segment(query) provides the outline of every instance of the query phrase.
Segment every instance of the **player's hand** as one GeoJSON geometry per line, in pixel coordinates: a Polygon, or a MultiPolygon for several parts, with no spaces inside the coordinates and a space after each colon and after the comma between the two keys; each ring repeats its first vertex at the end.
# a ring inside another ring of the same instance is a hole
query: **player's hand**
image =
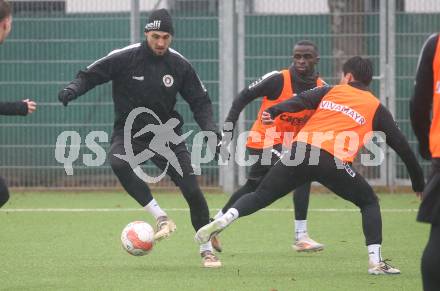
{"type": "Polygon", "coordinates": [[[423,192],[416,192],[416,195],[421,201],[423,197],[423,192]]]}
{"type": "Polygon", "coordinates": [[[221,133],[220,138],[218,138],[218,144],[217,142],[216,152],[215,156],[216,160],[222,159],[222,161],[226,161],[229,160],[230,156],[230,147],[233,137],[233,123],[231,122],[227,122],[223,127],[223,129],[221,133]]]}
{"type": "Polygon", "coordinates": [[[29,99],[26,99],[22,101],[22,102],[26,103],[28,111],[26,112],[29,114],[33,113],[36,109],[36,104],[37,106],[36,102],[33,101],[29,99]]]}
{"type": "Polygon", "coordinates": [[[262,123],[265,125],[269,125],[273,124],[274,121],[271,116],[269,112],[263,111],[261,118],[262,123]]]}
{"type": "Polygon", "coordinates": [[[222,144],[226,145],[230,144],[233,138],[234,130],[234,123],[230,121],[226,121],[223,126],[222,129],[221,133],[221,137],[219,145],[222,144]]]}
{"type": "Polygon", "coordinates": [[[215,133],[217,140],[216,139],[216,144],[214,156],[214,160],[217,161],[218,161],[220,154],[220,152],[222,144],[222,139],[223,133],[216,131],[215,133]]]}
{"type": "Polygon", "coordinates": [[[73,90],[69,89],[66,88],[59,92],[58,97],[59,101],[65,106],[67,106],[69,102],[75,99],[76,97],[76,95],[73,90]]]}

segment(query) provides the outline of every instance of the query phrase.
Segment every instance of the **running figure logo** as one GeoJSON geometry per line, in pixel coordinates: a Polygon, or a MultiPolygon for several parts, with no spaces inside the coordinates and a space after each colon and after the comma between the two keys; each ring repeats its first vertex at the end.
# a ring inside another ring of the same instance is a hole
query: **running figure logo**
{"type": "Polygon", "coordinates": [[[170,118],[164,125],[158,116],[150,109],[143,107],[138,107],[131,111],[127,118],[124,128],[124,143],[125,155],[115,154],[115,156],[129,163],[134,172],[139,178],[148,183],[157,183],[165,176],[170,165],[182,176],[184,175],[177,157],[170,147],[170,143],[176,145],[184,141],[192,132],[192,130],[180,136],[174,131],[175,127],[179,125],[179,120],[175,118],[170,118]],[[134,154],[131,139],[132,126],[135,119],[140,113],[147,113],[151,115],[157,120],[159,124],[148,124],[134,135],[133,138],[139,137],[148,132],[153,133],[153,137],[150,142],[149,147],[136,155],[134,154]],[[155,177],[148,176],[139,166],[157,154],[160,155],[166,159],[167,163],[165,168],[161,174],[155,177]]]}

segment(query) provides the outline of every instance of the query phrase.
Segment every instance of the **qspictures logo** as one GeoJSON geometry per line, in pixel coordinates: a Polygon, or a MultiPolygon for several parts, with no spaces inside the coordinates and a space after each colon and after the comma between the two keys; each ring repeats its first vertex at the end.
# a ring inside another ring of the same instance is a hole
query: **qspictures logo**
{"type": "MultiPolygon", "coordinates": [[[[192,140],[187,139],[193,134],[192,130],[180,135],[176,133],[176,127],[180,125],[180,121],[174,117],[163,123],[154,111],[144,107],[137,107],[129,113],[124,126],[124,146],[125,154],[117,154],[116,157],[129,164],[131,168],[139,178],[148,183],[156,183],[163,179],[170,168],[174,169],[179,175],[183,176],[182,166],[180,164],[173,146],[185,142],[193,145],[190,151],[193,174],[201,175],[202,165],[210,163],[215,159],[217,164],[221,166],[232,162],[244,167],[259,163],[263,165],[272,165],[276,162],[280,162],[288,166],[297,166],[305,160],[305,148],[298,145],[292,153],[292,143],[296,141],[313,140],[313,145],[319,148],[317,141],[324,142],[328,140],[334,140],[334,150],[342,155],[350,157],[356,154],[360,144],[364,145],[365,150],[360,156],[360,161],[363,166],[379,166],[384,160],[385,150],[382,146],[387,141],[384,132],[372,132],[363,137],[363,141],[355,131],[348,131],[337,133],[331,132],[276,132],[276,127],[269,127],[262,136],[260,132],[250,131],[241,132],[237,135],[236,143],[232,143],[232,122],[230,126],[231,131],[223,133],[221,142],[213,131],[201,131],[192,136],[192,140]],[[156,156],[166,160],[166,165],[160,174],[153,176],[146,173],[141,166],[156,156]],[[147,114],[153,117],[154,123],[147,124],[137,132],[133,133],[133,126],[135,119],[141,114],[147,114]],[[261,151],[261,155],[247,154],[246,144],[249,139],[255,142],[263,142],[266,146],[261,151]],[[133,138],[145,142],[141,152],[135,151],[133,147],[133,138]],[[283,142],[281,151],[274,148],[274,140],[283,134],[283,142]]],[[[87,167],[100,167],[106,162],[107,154],[101,143],[109,143],[109,135],[103,131],[92,131],[87,134],[83,146],[81,135],[76,131],[63,131],[58,135],[55,150],[55,160],[62,165],[67,175],[74,175],[74,164],[80,162],[80,148],[90,152],[82,155],[82,164],[87,167]]],[[[326,105],[331,110],[339,110],[362,123],[362,116],[341,107],[326,105]]],[[[320,151],[316,150],[307,162],[315,164],[319,161],[320,151]]],[[[347,169],[346,164],[335,158],[336,166],[342,169],[347,169]]]]}
{"type": "Polygon", "coordinates": [[[172,118],[163,124],[158,116],[150,109],[142,107],[138,107],[130,112],[129,116],[127,118],[124,129],[124,143],[125,155],[116,154],[115,156],[129,163],[131,167],[138,177],[148,183],[158,183],[165,175],[170,165],[183,177],[183,173],[181,167],[175,152],[170,148],[170,144],[178,145],[184,141],[192,132],[192,130],[180,136],[176,134],[175,129],[180,123],[178,119],[172,118]],[[151,114],[156,120],[158,124],[149,124],[133,135],[133,139],[139,137],[147,133],[151,133],[153,137],[151,139],[147,148],[138,154],[134,155],[131,132],[136,117],[143,113],[151,114]],[[144,163],[156,155],[160,155],[167,160],[166,166],[162,173],[154,177],[150,176],[143,171],[140,165],[144,163]]]}

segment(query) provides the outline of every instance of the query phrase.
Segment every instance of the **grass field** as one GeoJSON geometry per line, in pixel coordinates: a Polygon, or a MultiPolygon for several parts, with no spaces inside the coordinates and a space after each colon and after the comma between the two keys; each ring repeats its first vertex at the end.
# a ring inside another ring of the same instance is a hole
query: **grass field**
{"type": "MultiPolygon", "coordinates": [[[[422,290],[419,267],[421,253],[427,240],[428,226],[414,222],[419,203],[415,195],[380,195],[382,211],[384,240],[383,257],[392,259],[392,264],[401,269],[402,274],[395,276],[372,276],[367,274],[367,255],[361,228],[360,212],[350,204],[331,194],[312,194],[309,215],[309,229],[312,237],[326,245],[324,252],[310,254],[299,254],[291,250],[293,231],[293,215],[290,195],[278,201],[268,209],[239,220],[221,234],[224,252],[220,254],[224,267],[220,269],[202,269],[186,204],[179,194],[156,194],[156,198],[178,225],[177,231],[169,240],[158,243],[152,253],[143,257],[132,257],[121,249],[119,236],[122,229],[129,221],[144,220],[154,224],[150,216],[139,210],[137,205],[126,193],[13,193],[10,201],[0,212],[0,290],[286,290],[422,290]]],[[[208,194],[207,198],[213,214],[226,200],[228,196],[221,194],[208,194]]]]}

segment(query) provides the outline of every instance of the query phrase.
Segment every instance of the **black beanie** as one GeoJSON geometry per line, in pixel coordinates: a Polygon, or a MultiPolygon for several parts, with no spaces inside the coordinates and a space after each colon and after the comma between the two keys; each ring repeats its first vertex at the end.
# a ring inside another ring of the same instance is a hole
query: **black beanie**
{"type": "Polygon", "coordinates": [[[173,35],[174,33],[173,27],[172,20],[170,15],[166,9],[158,9],[160,10],[156,10],[151,13],[145,26],[145,32],[152,31],[158,31],[167,32],[173,35]]]}

